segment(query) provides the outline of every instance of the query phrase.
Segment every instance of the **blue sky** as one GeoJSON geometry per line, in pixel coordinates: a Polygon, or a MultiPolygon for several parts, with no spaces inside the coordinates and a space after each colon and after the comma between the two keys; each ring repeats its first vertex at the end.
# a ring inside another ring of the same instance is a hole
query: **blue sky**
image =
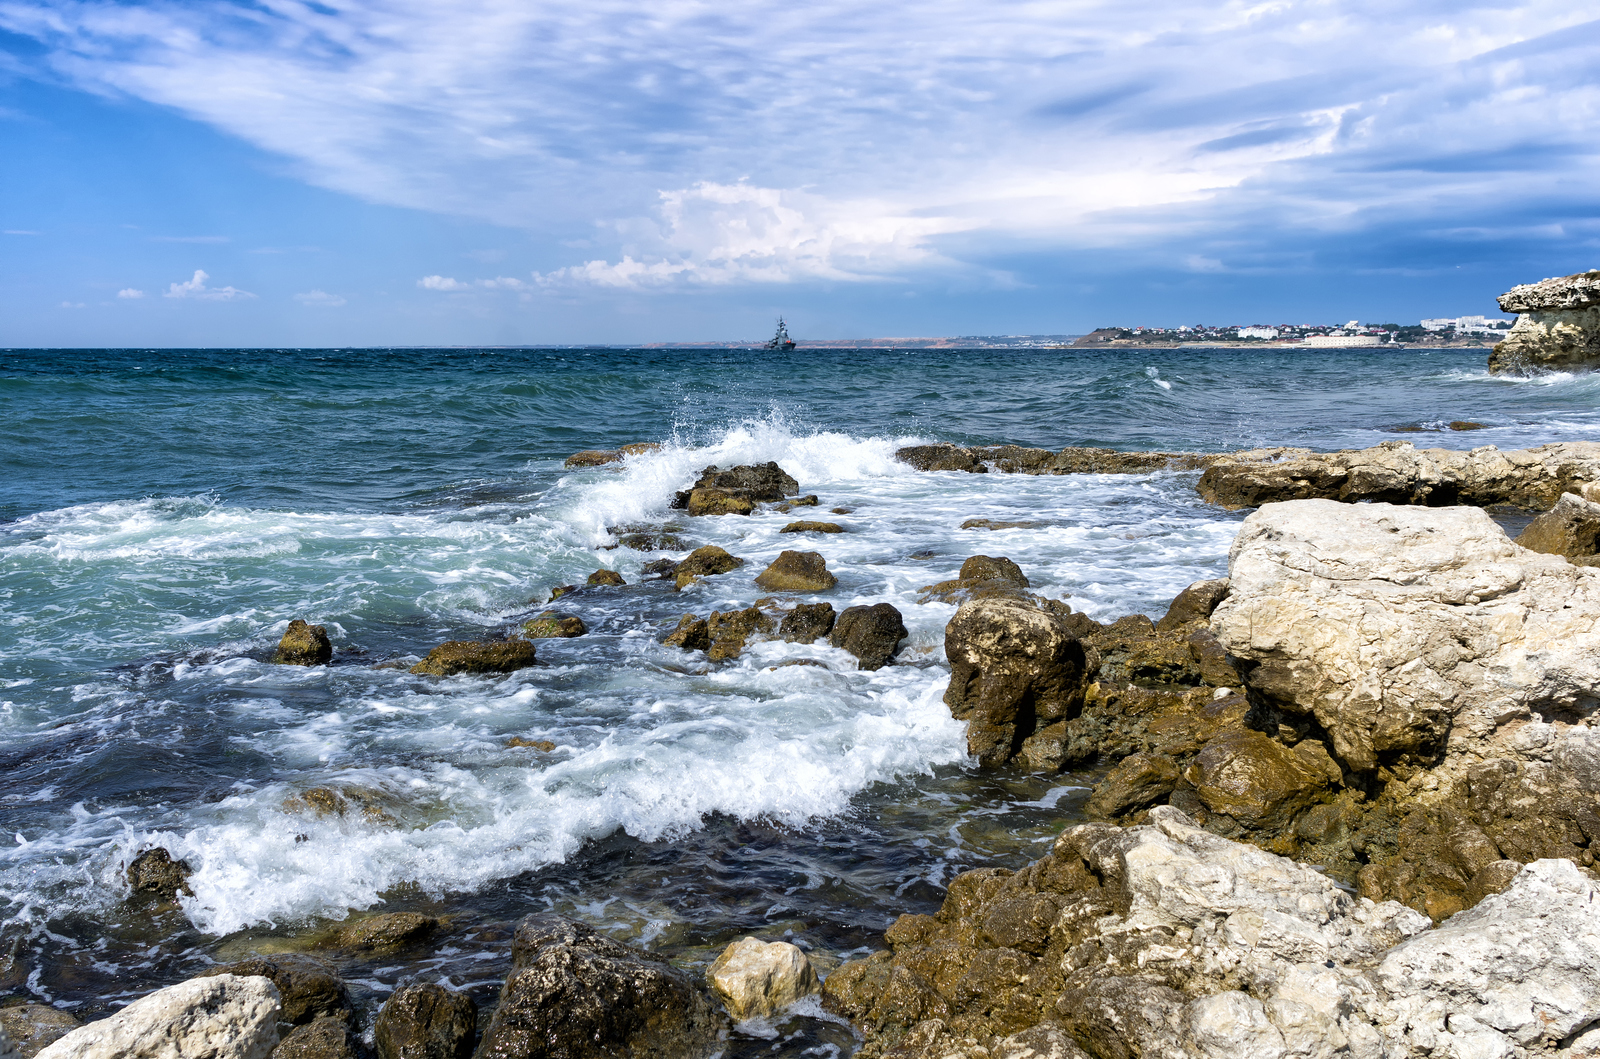
{"type": "Polygon", "coordinates": [[[0,1],[0,345],[230,345],[602,343],[762,337],[782,312],[800,337],[1081,332],[1106,324],[1386,321],[1495,311],[1493,296],[1514,283],[1600,266],[1600,19],[1571,2],[986,2],[710,4],[677,0],[111,3],[0,1]]]}

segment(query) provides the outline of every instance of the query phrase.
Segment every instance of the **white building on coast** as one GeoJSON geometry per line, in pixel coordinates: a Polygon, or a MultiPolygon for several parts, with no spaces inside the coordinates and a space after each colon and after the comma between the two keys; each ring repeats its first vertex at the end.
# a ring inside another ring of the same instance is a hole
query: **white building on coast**
{"type": "Polygon", "coordinates": [[[1306,337],[1302,345],[1308,348],[1374,347],[1383,344],[1383,340],[1377,335],[1356,335],[1331,334],[1327,335],[1311,335],[1306,337]]]}

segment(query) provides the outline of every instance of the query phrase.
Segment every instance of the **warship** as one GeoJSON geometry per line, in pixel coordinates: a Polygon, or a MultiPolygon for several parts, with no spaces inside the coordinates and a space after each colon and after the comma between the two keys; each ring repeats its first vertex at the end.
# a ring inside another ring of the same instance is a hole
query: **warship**
{"type": "Polygon", "coordinates": [[[779,317],[775,335],[762,348],[773,350],[789,351],[796,347],[796,343],[789,336],[784,319],[779,317]]]}

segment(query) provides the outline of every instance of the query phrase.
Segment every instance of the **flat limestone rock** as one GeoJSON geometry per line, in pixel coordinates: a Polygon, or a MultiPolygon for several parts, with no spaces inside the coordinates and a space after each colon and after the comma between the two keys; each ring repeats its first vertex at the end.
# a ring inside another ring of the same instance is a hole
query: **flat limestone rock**
{"type": "Polygon", "coordinates": [[[276,987],[265,977],[242,977],[226,974],[190,980],[156,991],[136,1001],[109,1017],[74,1030],[39,1052],[40,1059],[266,1059],[279,1043],[280,1000],[276,987]]]}

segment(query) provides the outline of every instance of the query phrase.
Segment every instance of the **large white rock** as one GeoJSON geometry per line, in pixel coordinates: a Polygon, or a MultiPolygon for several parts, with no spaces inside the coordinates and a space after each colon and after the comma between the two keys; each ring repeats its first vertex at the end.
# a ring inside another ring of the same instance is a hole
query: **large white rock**
{"type": "Polygon", "coordinates": [[[1312,714],[1331,736],[1336,755],[1354,770],[1371,770],[1384,752],[1446,753],[1461,762],[1522,754],[1513,747],[1515,729],[1532,722],[1586,720],[1600,698],[1600,572],[1515,546],[1487,514],[1476,508],[1425,508],[1302,500],[1265,505],[1245,521],[1230,553],[1230,595],[1212,616],[1212,629],[1228,652],[1255,664],[1250,682],[1289,709],[1312,714]]]}
{"type": "Polygon", "coordinates": [[[38,1059],[266,1059],[279,1043],[277,1024],[281,1013],[280,993],[267,977],[222,975],[189,980],[151,993],[108,1018],[88,1024],[64,1036],[39,1053],[38,1059]]]}
{"type": "Polygon", "coordinates": [[[755,938],[747,937],[728,946],[709,969],[707,977],[712,987],[723,1000],[736,1020],[771,1017],[821,987],[806,954],[795,945],[784,942],[765,943],[755,938]]]}

